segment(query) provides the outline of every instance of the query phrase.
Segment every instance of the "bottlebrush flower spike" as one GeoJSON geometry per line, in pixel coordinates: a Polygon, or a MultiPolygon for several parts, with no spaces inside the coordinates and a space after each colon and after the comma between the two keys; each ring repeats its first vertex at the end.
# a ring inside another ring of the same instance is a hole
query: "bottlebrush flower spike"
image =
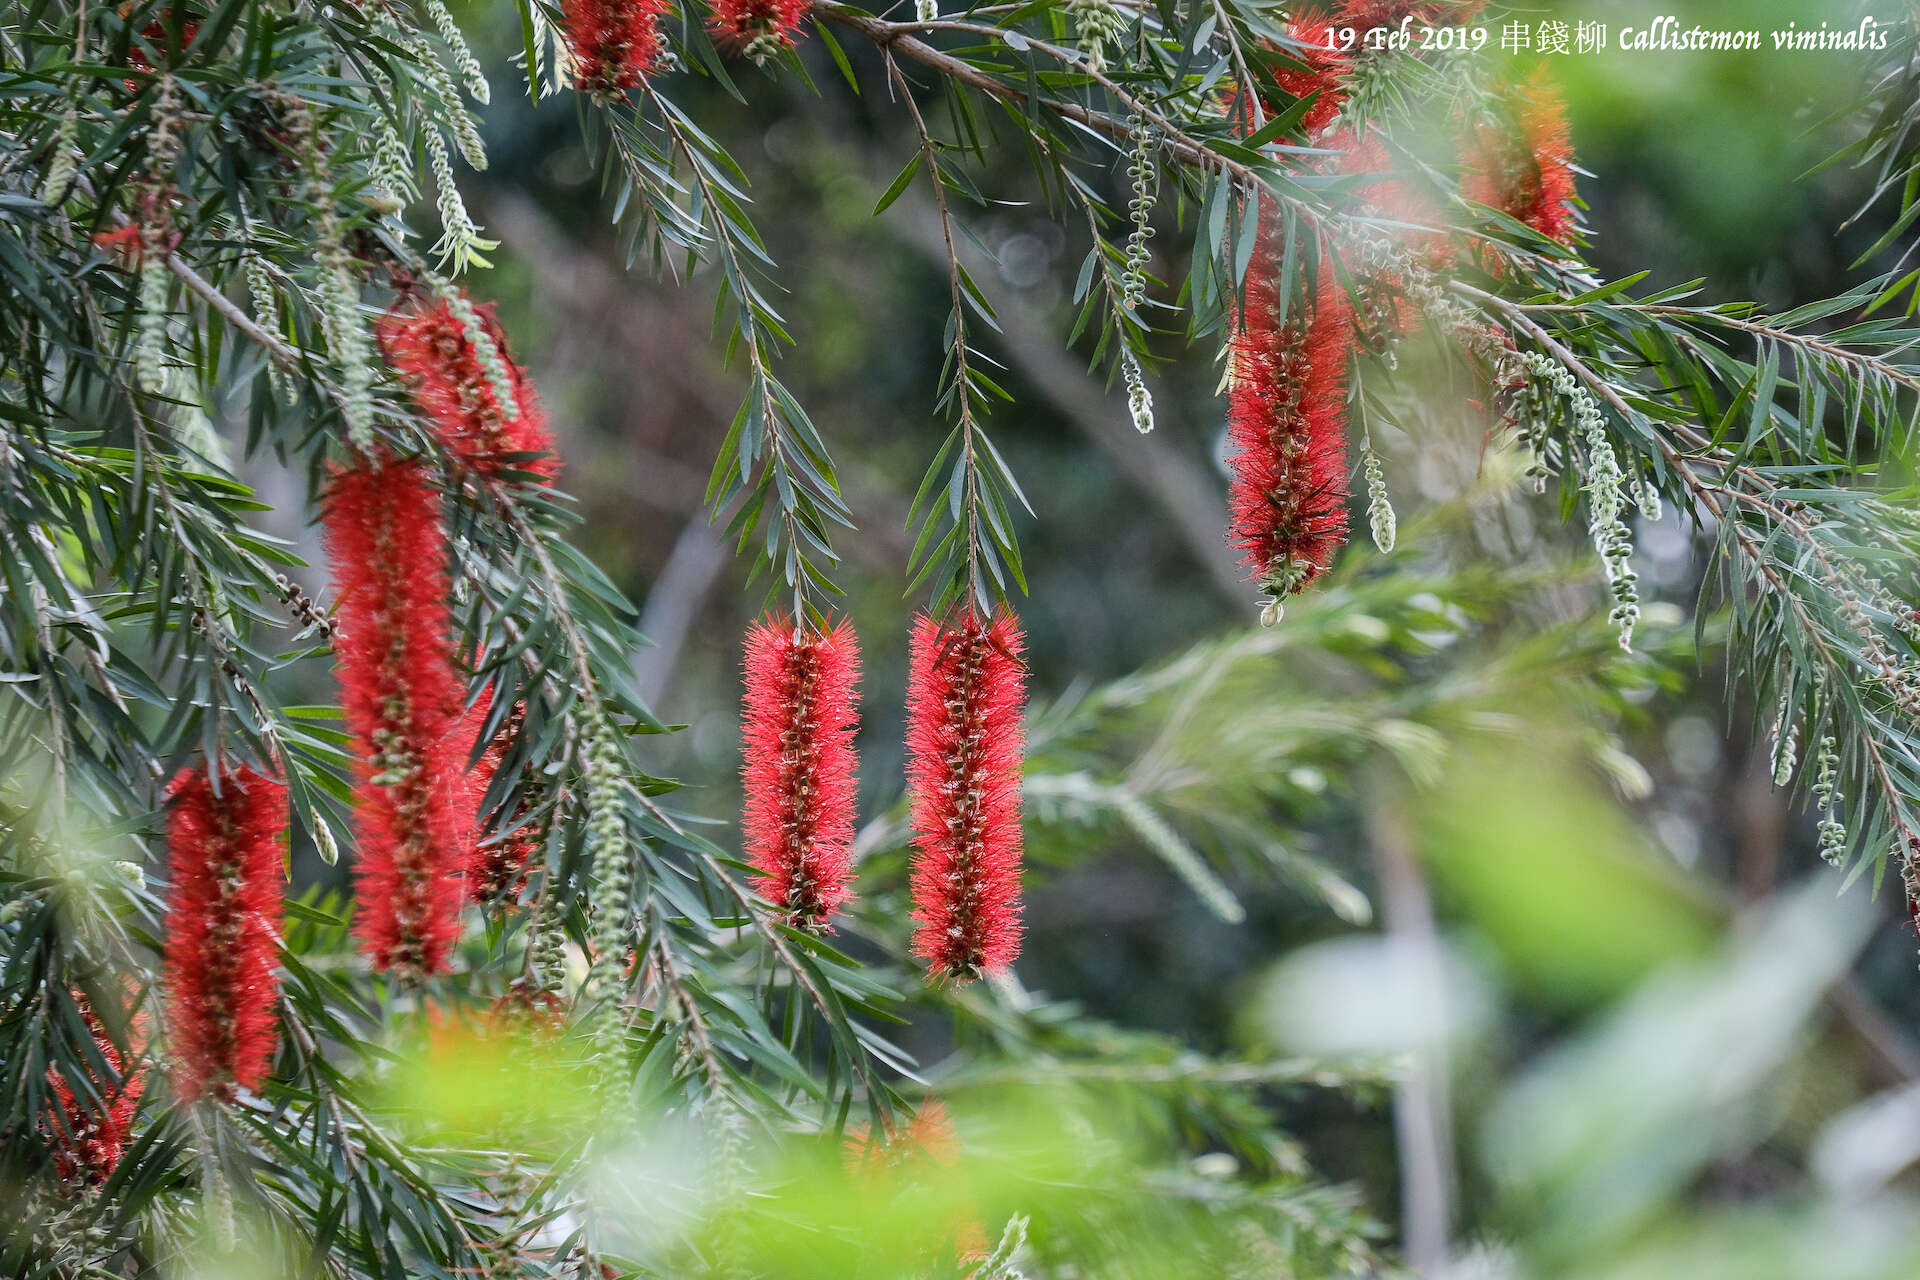
{"type": "Polygon", "coordinates": [[[853,744],[857,723],[858,648],[851,626],[845,621],[825,631],[775,615],[752,626],[745,640],[742,728],[744,806],[743,827],[747,856],[759,873],[754,887],[799,927],[821,929],[849,895],[857,764],[853,744]]]}
{"type": "MultiPolygon", "coordinates": [[[[78,1092],[56,1068],[48,1068],[47,1078],[52,1091],[48,1129],[54,1151],[55,1173],[64,1185],[98,1187],[109,1178],[124,1153],[144,1082],[136,1048],[123,1055],[84,995],[76,990],[73,994],[97,1049],[112,1071],[106,1079],[90,1068],[87,1072],[87,1093],[78,1092]]],[[[128,1031],[136,1038],[141,1034],[140,1019],[128,1031]]]]}
{"type": "Polygon", "coordinates": [[[615,96],[640,85],[657,69],[665,51],[665,41],[658,24],[667,7],[666,0],[565,0],[563,7],[564,29],[574,64],[573,75],[578,89],[601,96],[615,96]]]}
{"type": "Polygon", "coordinates": [[[1347,533],[1346,384],[1354,340],[1346,302],[1329,263],[1323,262],[1309,297],[1293,300],[1283,324],[1280,317],[1278,221],[1262,209],[1256,247],[1246,273],[1244,307],[1238,317],[1230,348],[1229,438],[1236,451],[1231,459],[1230,536],[1252,574],[1271,597],[1270,618],[1280,602],[1326,571],[1347,533]]]}
{"type": "Polygon", "coordinates": [[[911,883],[917,923],[914,950],[928,962],[931,976],[965,981],[1007,967],[1018,954],[1020,935],[1021,784],[1024,686],[1023,639],[1015,619],[1003,610],[986,624],[969,608],[944,625],[923,614],[911,636],[907,720],[908,771],[917,849],[911,883]]]}
{"type": "Polygon", "coordinates": [[[456,733],[466,686],[454,667],[449,639],[448,552],[439,499],[423,461],[382,458],[360,460],[333,473],[324,501],[325,540],[338,594],[339,633],[334,644],[346,723],[356,742],[356,824],[360,854],[355,931],[376,967],[414,978],[442,970],[458,931],[465,870],[473,842],[473,816],[464,775],[469,746],[456,733]]]}
{"type": "Polygon", "coordinates": [[[275,964],[285,879],[282,857],[288,814],[285,785],[248,768],[224,771],[216,781],[206,770],[183,769],[171,783],[168,831],[172,879],[164,980],[178,1096],[186,1103],[208,1095],[229,1102],[241,1088],[257,1091],[268,1073],[276,1042],[278,985],[275,964]]]}
{"type": "MultiPolygon", "coordinates": [[[[475,814],[474,837],[466,875],[469,899],[481,906],[515,897],[526,884],[528,867],[539,851],[539,842],[527,818],[534,800],[528,791],[501,824],[490,823],[484,802],[521,722],[524,708],[517,705],[466,774],[467,807],[475,814]],[[495,825],[512,828],[502,835],[489,829],[495,825]]],[[[456,743],[469,762],[493,706],[490,692],[471,706],[454,728],[456,743]]]]}
{"type": "Polygon", "coordinates": [[[551,480],[556,470],[553,440],[529,378],[507,355],[506,337],[491,305],[473,306],[462,295],[457,306],[443,297],[388,313],[378,325],[378,338],[390,364],[408,384],[414,400],[449,453],[485,476],[494,477],[508,470],[529,471],[551,480]],[[473,328],[484,330],[486,344],[476,343],[473,328]],[[512,455],[540,454],[531,460],[512,455]]]}
{"type": "MultiPolygon", "coordinates": [[[[1309,15],[1300,18],[1289,26],[1288,33],[1303,47],[1283,46],[1278,51],[1305,66],[1300,68],[1276,67],[1274,78],[1279,87],[1297,100],[1318,92],[1319,96],[1301,120],[1306,138],[1313,139],[1335,121],[1346,101],[1344,81],[1349,61],[1348,52],[1329,47],[1332,24],[1320,18],[1309,15]]],[[[1282,104],[1268,104],[1269,112],[1276,112],[1282,104]]]]}
{"type": "Polygon", "coordinates": [[[796,33],[809,9],[808,0],[714,0],[709,28],[717,46],[761,61],[793,45],[796,33]]]}
{"type": "Polygon", "coordinates": [[[1517,88],[1511,96],[1512,121],[1477,126],[1464,146],[1461,193],[1470,200],[1499,210],[1547,238],[1565,244],[1576,228],[1572,203],[1575,193],[1571,146],[1563,105],[1550,87],[1536,83],[1517,88]]]}

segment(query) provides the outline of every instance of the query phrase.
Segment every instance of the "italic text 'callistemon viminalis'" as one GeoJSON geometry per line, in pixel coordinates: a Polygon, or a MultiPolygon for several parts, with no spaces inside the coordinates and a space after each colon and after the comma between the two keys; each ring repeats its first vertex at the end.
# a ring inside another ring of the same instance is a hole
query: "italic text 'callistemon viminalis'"
{"type": "Polygon", "coordinates": [[[267,1076],[276,1044],[278,983],[275,972],[285,878],[283,860],[288,814],[285,786],[279,781],[243,767],[222,770],[188,769],[178,773],[169,790],[168,840],[171,871],[165,975],[169,1032],[178,1097],[188,1102],[207,1096],[230,1101],[239,1089],[257,1090],[267,1076]]]}
{"type": "Polygon", "coordinates": [[[1014,617],[1003,611],[986,621],[969,609],[941,621],[925,614],[917,620],[911,636],[907,716],[908,771],[915,836],[915,856],[911,882],[917,928],[913,945],[935,979],[965,980],[1006,968],[1018,954],[1020,937],[1021,803],[1024,686],[1023,639],[1014,617]]]}
{"type": "Polygon", "coordinates": [[[848,897],[857,769],[853,740],[857,725],[858,648],[850,624],[820,626],[775,615],[752,626],[745,642],[742,725],[744,810],[743,826],[747,856],[757,871],[755,888],[797,927],[822,928],[848,897]]]}

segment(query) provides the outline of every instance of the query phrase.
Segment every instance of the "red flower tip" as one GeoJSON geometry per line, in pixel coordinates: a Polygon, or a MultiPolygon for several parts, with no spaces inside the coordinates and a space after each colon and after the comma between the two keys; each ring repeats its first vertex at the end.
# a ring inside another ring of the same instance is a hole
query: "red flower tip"
{"type": "Polygon", "coordinates": [[[826,631],[776,615],[755,624],[746,635],[742,721],[744,810],[743,829],[747,856],[759,873],[754,887],[799,927],[822,928],[849,896],[857,763],[852,741],[857,728],[858,647],[851,627],[845,620],[826,631]]]}
{"type": "Polygon", "coordinates": [[[709,28],[717,46],[761,58],[793,44],[799,27],[809,9],[807,0],[713,0],[709,28]]]}
{"type": "Polygon", "coordinates": [[[131,269],[139,265],[144,252],[144,230],[136,223],[130,223],[114,230],[97,232],[93,237],[94,246],[117,257],[124,268],[131,269]]]}
{"type": "Polygon", "coordinates": [[[1020,937],[1021,784],[1024,687],[1023,639],[1014,617],[1003,609],[985,624],[970,608],[944,624],[922,614],[911,636],[906,736],[916,851],[911,885],[918,924],[913,949],[928,962],[931,977],[966,980],[1007,967],[1018,954],[1020,937]]]}
{"type": "Polygon", "coordinates": [[[473,816],[464,775],[469,747],[455,731],[466,690],[452,662],[447,601],[449,559],[439,497],[421,460],[358,461],[332,474],[323,505],[325,540],[337,589],[340,632],[334,644],[346,723],[356,742],[356,825],[360,852],[356,932],[376,967],[413,978],[442,970],[458,931],[465,870],[473,842],[473,816]]]}
{"type": "Polygon", "coordinates": [[[574,81],[581,90],[600,95],[614,95],[639,86],[656,70],[666,49],[658,21],[668,7],[665,0],[563,0],[564,30],[574,62],[574,81]]]}
{"type": "Polygon", "coordinates": [[[206,1095],[229,1101],[239,1088],[258,1090],[269,1070],[277,1036],[275,961],[285,879],[282,854],[288,818],[285,785],[250,769],[238,767],[213,778],[207,770],[183,769],[171,783],[168,829],[172,880],[164,977],[178,1096],[187,1103],[206,1095]]]}
{"type": "Polygon", "coordinates": [[[1348,481],[1345,429],[1348,365],[1354,342],[1346,301],[1329,263],[1323,262],[1310,296],[1292,301],[1285,323],[1279,322],[1278,222],[1263,211],[1254,254],[1247,270],[1245,304],[1232,339],[1229,438],[1237,453],[1231,458],[1230,535],[1253,576],[1275,600],[1295,593],[1323,573],[1346,538],[1348,481]]]}
{"type": "MultiPolygon", "coordinates": [[[[46,1077],[53,1092],[48,1104],[50,1115],[48,1127],[52,1142],[56,1175],[66,1187],[98,1187],[108,1180],[125,1152],[144,1081],[137,1046],[122,1053],[83,993],[72,993],[98,1052],[111,1070],[105,1079],[89,1067],[84,1094],[56,1069],[49,1066],[46,1077]]],[[[136,1017],[129,1029],[130,1040],[144,1036],[144,1020],[136,1017]]]]}
{"type": "Polygon", "coordinates": [[[529,377],[508,355],[506,336],[490,304],[472,307],[505,368],[514,403],[513,417],[505,412],[498,389],[462,323],[446,299],[434,299],[430,304],[389,312],[378,325],[378,337],[389,362],[405,379],[415,402],[447,452],[485,476],[497,476],[508,470],[530,471],[549,481],[556,471],[553,440],[529,377]]]}
{"type": "Polygon", "coordinates": [[[1553,89],[1537,83],[1520,87],[1511,95],[1512,122],[1479,125],[1466,143],[1462,160],[1462,194],[1471,201],[1495,208],[1557,243],[1566,243],[1576,228],[1572,203],[1575,193],[1571,144],[1563,106],[1553,89]]]}
{"type": "MultiPolygon", "coordinates": [[[[476,817],[466,876],[469,900],[480,906],[516,897],[526,884],[529,865],[539,851],[539,841],[528,819],[534,797],[526,793],[503,822],[493,823],[485,809],[486,794],[497,775],[523,717],[524,707],[517,704],[466,774],[467,807],[476,817]],[[509,828],[503,833],[494,833],[493,826],[509,828]]],[[[490,691],[473,704],[452,730],[464,761],[471,761],[493,704],[490,691]]]]}

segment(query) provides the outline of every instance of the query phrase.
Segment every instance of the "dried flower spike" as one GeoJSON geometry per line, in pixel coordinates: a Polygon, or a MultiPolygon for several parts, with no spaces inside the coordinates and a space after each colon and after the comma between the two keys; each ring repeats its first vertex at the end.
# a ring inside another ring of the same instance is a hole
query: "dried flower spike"
{"type": "Polygon", "coordinates": [[[1254,254],[1247,269],[1244,307],[1237,319],[1230,350],[1229,437],[1236,451],[1231,460],[1231,540],[1272,601],[1283,601],[1325,572],[1347,535],[1346,389],[1354,340],[1345,299],[1329,263],[1322,263],[1315,287],[1282,310],[1278,221],[1263,210],[1254,254]]]}
{"type": "Polygon", "coordinates": [[[600,96],[616,96],[643,83],[658,68],[665,52],[665,41],[658,24],[667,7],[666,0],[566,0],[563,6],[564,28],[573,62],[575,83],[581,90],[600,96]]]}
{"type": "Polygon", "coordinates": [[[325,538],[338,594],[339,635],[334,643],[346,722],[356,741],[356,824],[360,848],[356,933],[375,966],[413,979],[445,968],[465,892],[462,879],[472,846],[473,817],[464,777],[469,746],[453,731],[460,717],[465,687],[453,664],[449,639],[448,552],[438,493],[421,461],[374,458],[335,471],[324,499],[325,538]]]}
{"type": "Polygon", "coordinates": [[[240,767],[214,777],[206,770],[182,769],[171,785],[168,830],[172,887],[168,910],[165,985],[172,1049],[177,1062],[175,1086],[182,1102],[207,1096],[230,1101],[239,1089],[258,1090],[268,1072],[276,1043],[278,986],[275,965],[285,879],[282,852],[288,820],[286,789],[282,782],[240,767]]]}
{"type": "Polygon", "coordinates": [[[1021,782],[1024,686],[1023,640],[1015,619],[1004,610],[986,624],[970,608],[944,624],[924,615],[916,621],[911,640],[907,735],[908,767],[917,850],[912,878],[916,953],[927,961],[932,978],[966,980],[1007,967],[1018,954],[1020,935],[1021,782]]]}
{"type": "Polygon", "coordinates": [[[378,337],[389,362],[408,384],[413,398],[447,452],[485,476],[496,477],[507,471],[526,471],[550,480],[554,474],[553,441],[529,378],[507,355],[505,336],[490,306],[473,306],[462,292],[389,313],[379,322],[378,337]]]}
{"type": "Polygon", "coordinates": [[[799,927],[821,929],[849,895],[857,762],[852,744],[857,725],[858,649],[851,626],[846,621],[825,630],[777,615],[756,624],[746,635],[742,724],[745,846],[748,858],[759,872],[754,887],[799,927]]]}

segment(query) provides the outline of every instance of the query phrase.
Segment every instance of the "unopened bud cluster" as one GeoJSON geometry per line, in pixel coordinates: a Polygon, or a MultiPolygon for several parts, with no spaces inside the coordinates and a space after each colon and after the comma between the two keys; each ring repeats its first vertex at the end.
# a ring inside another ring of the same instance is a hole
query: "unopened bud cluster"
{"type": "Polygon", "coordinates": [[[593,984],[602,993],[609,990],[623,968],[632,942],[633,849],[627,831],[623,801],[626,788],[622,757],[614,728],[601,713],[591,719],[583,746],[582,768],[587,809],[587,849],[598,884],[592,933],[596,953],[593,964],[593,984]]]}
{"type": "Polygon", "coordinates": [[[1130,416],[1137,431],[1144,435],[1153,431],[1155,424],[1152,396],[1145,383],[1142,371],[1136,358],[1131,351],[1123,347],[1121,357],[1122,371],[1127,393],[1130,416]]]}
{"type": "Polygon", "coordinates": [[[1837,867],[1843,861],[1847,839],[1847,831],[1837,812],[1839,797],[1837,789],[1838,757],[1835,738],[1830,735],[1821,738],[1816,759],[1817,773],[1813,791],[1821,817],[1818,827],[1819,850],[1823,860],[1837,867]]]}
{"type": "Polygon", "coordinates": [[[1362,461],[1368,499],[1368,513],[1371,534],[1378,550],[1383,554],[1392,554],[1397,540],[1397,517],[1390,500],[1382,464],[1370,441],[1362,445],[1362,461]]]}
{"type": "Polygon", "coordinates": [[[1151,256],[1149,242],[1153,234],[1151,217],[1155,202],[1158,175],[1155,163],[1157,144],[1152,127],[1142,113],[1135,112],[1129,126],[1130,154],[1128,170],[1132,193],[1128,211],[1132,225],[1128,240],[1122,286],[1124,304],[1129,311],[1136,310],[1144,299],[1147,285],[1147,269],[1151,256]]]}
{"type": "Polygon", "coordinates": [[[1126,26],[1126,20],[1111,0],[1066,0],[1065,8],[1076,23],[1079,38],[1087,59],[1088,69],[1097,73],[1105,69],[1105,53],[1107,46],[1118,44],[1126,26]]]}
{"type": "Polygon", "coordinates": [[[1798,723],[1792,717],[1788,698],[1783,694],[1772,728],[1771,763],[1774,786],[1785,787],[1791,782],[1798,758],[1798,723]]]}
{"type": "Polygon", "coordinates": [[[1574,436],[1586,445],[1587,461],[1585,489],[1589,508],[1589,530],[1604,565],[1614,603],[1608,619],[1618,628],[1621,648],[1631,652],[1633,631],[1640,614],[1636,575],[1630,565],[1634,545],[1624,517],[1627,500],[1626,481],[1620,468],[1597,401],[1574,381],[1572,374],[1557,362],[1535,351],[1520,355],[1535,381],[1543,384],[1567,404],[1573,419],[1574,436]]]}

